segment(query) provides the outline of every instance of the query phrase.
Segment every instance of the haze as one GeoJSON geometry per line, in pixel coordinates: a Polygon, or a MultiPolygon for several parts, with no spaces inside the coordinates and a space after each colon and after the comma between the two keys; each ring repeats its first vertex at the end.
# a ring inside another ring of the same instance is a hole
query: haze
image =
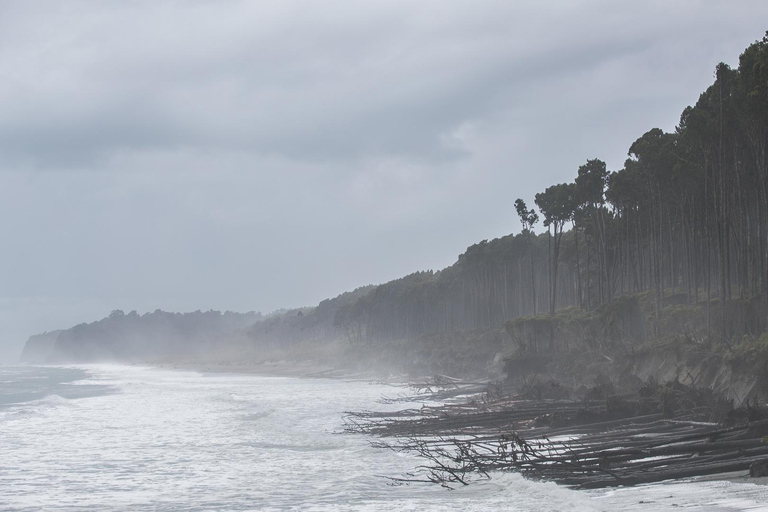
{"type": "Polygon", "coordinates": [[[603,158],[611,170],[621,166],[630,142],[652,127],[673,130],[679,113],[710,83],[717,62],[737,63],[734,56],[764,34],[768,5],[761,1],[605,2],[410,2],[389,0],[364,2],[246,2],[242,1],[50,2],[5,1],[0,6],[0,217],[4,246],[0,256],[0,361],[15,360],[27,335],[103,318],[112,310],[261,310],[312,304],[361,285],[383,282],[417,270],[443,268],[471,243],[519,230],[512,202],[572,176],[586,158],[603,158]]]}

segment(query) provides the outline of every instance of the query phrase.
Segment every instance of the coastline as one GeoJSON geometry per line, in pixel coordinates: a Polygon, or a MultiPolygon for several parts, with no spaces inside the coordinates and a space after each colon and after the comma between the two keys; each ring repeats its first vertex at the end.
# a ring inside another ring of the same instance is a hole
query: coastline
{"type": "MultiPolygon", "coordinates": [[[[160,366],[166,368],[197,371],[204,373],[245,374],[274,377],[297,378],[324,378],[403,386],[426,382],[429,378],[408,378],[402,374],[397,376],[369,371],[358,371],[326,365],[306,360],[302,361],[282,360],[276,360],[253,362],[215,362],[211,363],[191,362],[160,366]]],[[[701,476],[677,478],[652,483],[636,485],[631,487],[636,487],[644,485],[666,485],[678,483],[725,482],[736,484],[752,484],[763,487],[768,485],[768,476],[762,477],[750,477],[748,471],[733,471],[701,476]]],[[[480,395],[479,391],[474,395],[467,396],[467,402],[471,401],[473,396],[480,395]]]]}
{"type": "Polygon", "coordinates": [[[325,374],[331,375],[335,370],[334,368],[308,361],[298,362],[283,360],[251,362],[246,361],[238,362],[225,362],[221,361],[211,362],[201,362],[197,361],[164,363],[148,363],[152,366],[169,369],[175,369],[193,371],[204,373],[228,373],[251,374],[265,376],[307,378],[325,374]]]}
{"type": "Polygon", "coordinates": [[[324,378],[407,386],[413,383],[426,381],[430,377],[426,376],[415,377],[381,371],[367,370],[359,370],[329,365],[307,360],[276,359],[276,360],[230,362],[226,361],[214,361],[210,362],[194,361],[166,362],[152,362],[130,363],[137,365],[143,365],[159,368],[220,374],[248,374],[272,377],[299,378],[324,378]]]}
{"type": "MultiPolygon", "coordinates": [[[[281,378],[320,379],[336,379],[380,384],[405,385],[423,382],[415,379],[391,378],[382,380],[383,375],[376,375],[372,372],[357,372],[347,369],[342,369],[309,361],[271,360],[273,361],[211,362],[188,361],[182,362],[144,362],[124,363],[129,366],[144,366],[168,370],[191,371],[207,374],[239,374],[281,378]]],[[[763,487],[768,486],[768,477],[750,477],[747,471],[732,471],[703,476],[671,479],[653,483],[627,487],[642,487],[646,485],[666,485],[682,483],[726,482],[736,484],[752,484],[763,487]]],[[[404,409],[414,404],[402,403],[404,409]]]]}

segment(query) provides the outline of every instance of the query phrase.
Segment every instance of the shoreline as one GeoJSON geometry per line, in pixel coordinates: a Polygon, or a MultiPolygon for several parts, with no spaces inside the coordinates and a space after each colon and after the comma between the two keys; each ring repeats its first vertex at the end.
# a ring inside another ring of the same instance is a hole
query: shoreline
{"type": "Polygon", "coordinates": [[[144,362],[127,364],[175,370],[194,371],[202,373],[223,374],[246,374],[270,377],[299,378],[316,378],[339,379],[382,384],[407,386],[417,382],[423,382],[431,378],[425,375],[417,378],[382,371],[364,370],[364,371],[338,367],[307,360],[298,361],[286,359],[276,360],[232,362],[215,361],[211,362],[187,361],[183,362],[144,362]]]}
{"type": "MultiPolygon", "coordinates": [[[[335,379],[401,386],[415,385],[419,380],[406,378],[402,375],[398,376],[378,374],[370,371],[363,372],[329,366],[306,360],[302,361],[294,361],[282,359],[256,362],[197,362],[193,361],[179,362],[158,362],[108,363],[132,366],[142,366],[167,370],[193,371],[205,374],[218,374],[249,375],[280,378],[308,378],[335,379]]],[[[737,484],[753,484],[757,486],[768,486],[768,476],[760,477],[750,477],[748,471],[732,471],[701,476],[674,478],[651,483],[663,485],[688,482],[694,483],[703,482],[727,482],[737,484]]],[[[414,404],[403,402],[403,410],[414,404]]],[[[76,362],[64,365],[79,366],[76,362]]],[[[625,487],[636,487],[639,485],[629,485],[625,487]]],[[[650,484],[638,484],[641,486],[650,484]]]]}
{"type": "Polygon", "coordinates": [[[371,436],[378,447],[415,453],[427,462],[419,467],[424,471],[396,481],[406,483],[427,481],[449,488],[465,485],[477,478],[499,471],[513,471],[536,480],[549,481],[574,490],[639,487],[650,484],[714,481],[768,486],[768,476],[753,477],[749,474],[753,467],[768,464],[768,443],[765,436],[768,421],[751,418],[747,421],[705,421],[691,415],[657,413],[610,418],[592,417],[584,423],[576,418],[601,410],[600,401],[546,400],[526,399],[504,394],[502,389],[494,398],[492,385],[482,391],[468,395],[461,401],[436,400],[440,405],[383,414],[353,413],[346,431],[371,436]],[[568,408],[575,417],[559,425],[548,422],[557,414],[568,415],[568,408]]]}
{"type": "Polygon", "coordinates": [[[263,376],[307,378],[328,373],[336,370],[330,367],[307,361],[303,362],[295,362],[284,360],[252,362],[194,362],[148,363],[149,366],[171,369],[175,369],[208,373],[250,374],[263,376]]]}

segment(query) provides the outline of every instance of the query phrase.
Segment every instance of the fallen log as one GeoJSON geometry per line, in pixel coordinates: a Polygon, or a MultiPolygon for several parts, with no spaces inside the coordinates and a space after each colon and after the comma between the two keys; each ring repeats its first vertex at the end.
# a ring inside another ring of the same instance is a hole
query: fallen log
{"type": "MultiPolygon", "coordinates": [[[[374,446],[400,451],[415,452],[425,460],[418,473],[393,480],[399,483],[428,481],[448,487],[468,484],[474,475],[487,478],[494,471],[518,471],[529,477],[542,478],[577,488],[589,488],[630,485],[754,468],[753,473],[768,472],[768,446],[761,440],[768,432],[768,420],[764,419],[737,424],[724,425],[711,421],[708,407],[695,404],[683,411],[670,411],[665,401],[663,412],[622,417],[609,410],[608,400],[522,400],[517,397],[499,396],[492,400],[476,396],[464,402],[452,402],[388,412],[350,412],[345,418],[345,431],[375,436],[374,446]],[[562,420],[571,424],[557,425],[562,420]]],[[[644,408],[649,404],[646,396],[642,401],[644,408]]]]}

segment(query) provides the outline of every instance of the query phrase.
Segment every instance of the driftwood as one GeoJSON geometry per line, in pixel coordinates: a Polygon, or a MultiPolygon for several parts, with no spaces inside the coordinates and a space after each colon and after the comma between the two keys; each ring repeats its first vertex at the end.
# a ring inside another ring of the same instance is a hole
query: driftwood
{"type": "MultiPolygon", "coordinates": [[[[758,408],[751,408],[747,417],[732,425],[709,421],[711,407],[699,405],[690,400],[689,409],[670,411],[666,403],[656,404],[662,412],[620,418],[610,413],[607,400],[523,400],[518,397],[499,397],[477,390],[472,399],[389,412],[356,412],[346,414],[346,432],[367,434],[379,438],[371,443],[377,447],[416,453],[425,461],[414,474],[391,479],[394,483],[430,482],[449,487],[468,484],[474,476],[487,477],[494,471],[518,471],[529,477],[550,480],[575,488],[593,488],[630,485],[734,471],[762,472],[768,460],[768,445],[764,441],[768,428],[768,415],[758,408]],[[553,426],[551,418],[568,418],[571,424],[553,426]]],[[[477,388],[452,381],[449,387],[455,391],[477,388]]],[[[438,396],[448,388],[444,387],[434,393],[438,396]]],[[[449,397],[465,396],[461,393],[449,397]]]]}

